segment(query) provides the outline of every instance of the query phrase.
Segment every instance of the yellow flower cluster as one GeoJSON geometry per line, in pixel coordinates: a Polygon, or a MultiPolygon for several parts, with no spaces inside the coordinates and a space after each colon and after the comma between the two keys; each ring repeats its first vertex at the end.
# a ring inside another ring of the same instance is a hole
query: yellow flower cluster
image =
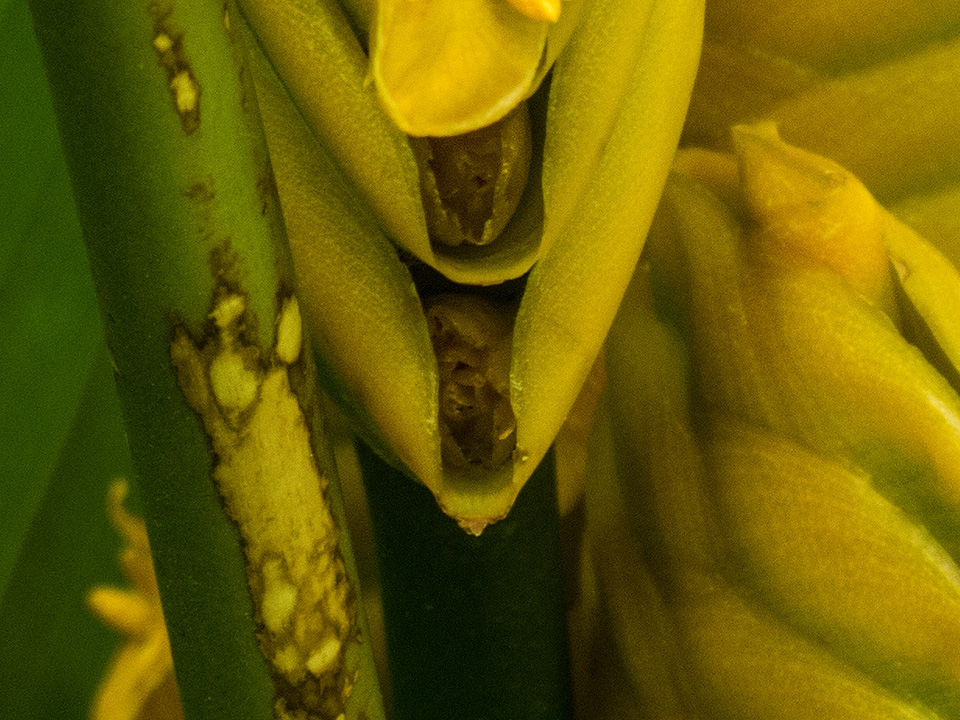
{"type": "Polygon", "coordinates": [[[173,668],[173,663],[145,526],[142,520],[128,513],[123,504],[128,492],[126,481],[117,481],[110,487],[107,510],[111,521],[125,543],[120,558],[120,566],[132,585],[128,591],[105,586],[94,588],[88,593],[87,601],[90,609],[106,623],[125,637],[125,642],[115,655],[91,707],[91,720],[177,720],[183,716],[173,668]]]}
{"type": "Polygon", "coordinates": [[[957,387],[960,275],[934,248],[877,204],[858,180],[832,161],[783,143],[772,124],[734,128],[735,155],[681,150],[632,288],[608,340],[610,446],[597,454],[586,554],[598,589],[593,617],[609,618],[608,634],[617,647],[600,673],[623,673],[607,715],[621,718],[628,707],[653,710],[653,717],[821,718],[951,718],[960,704],[960,402],[957,387]]]}
{"type": "Polygon", "coordinates": [[[583,579],[584,605],[574,626],[589,661],[579,667],[580,699],[586,717],[727,718],[955,718],[960,710],[960,280],[960,191],[960,41],[960,4],[953,2],[833,2],[708,0],[702,59],[678,156],[640,264],[607,343],[607,413],[599,418],[592,445],[583,579]]]}

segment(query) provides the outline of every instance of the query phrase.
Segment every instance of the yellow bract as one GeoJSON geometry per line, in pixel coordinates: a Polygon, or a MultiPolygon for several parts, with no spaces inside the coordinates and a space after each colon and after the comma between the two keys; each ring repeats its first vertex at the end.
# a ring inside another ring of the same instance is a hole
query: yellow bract
{"type": "Polygon", "coordinates": [[[751,718],[948,718],[960,695],[960,568],[957,564],[960,497],[960,404],[950,352],[957,344],[956,310],[960,278],[942,255],[891,217],[852,174],[833,161],[782,142],[771,123],[733,128],[734,157],[708,151],[681,151],[646,250],[607,342],[608,400],[614,457],[612,471],[587,488],[588,542],[608,614],[639,704],[681,708],[682,713],[751,718]],[[664,607],[663,620],[646,611],[657,637],[634,632],[640,609],[664,607]],[[625,563],[647,564],[651,582],[625,563]],[[630,659],[663,657],[650,669],[630,659]],[[639,678],[667,676],[651,689],[639,678]]]}

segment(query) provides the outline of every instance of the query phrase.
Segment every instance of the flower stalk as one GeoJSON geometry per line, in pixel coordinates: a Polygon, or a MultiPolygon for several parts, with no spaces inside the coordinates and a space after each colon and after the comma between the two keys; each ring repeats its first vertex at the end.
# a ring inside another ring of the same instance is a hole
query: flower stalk
{"type": "Polygon", "coordinates": [[[557,720],[573,717],[556,494],[552,456],[543,462],[523,491],[509,516],[476,537],[465,533],[439,509],[430,493],[387,465],[363,445],[359,450],[377,543],[378,565],[382,584],[394,714],[396,720],[464,718],[498,720],[557,720]]]}

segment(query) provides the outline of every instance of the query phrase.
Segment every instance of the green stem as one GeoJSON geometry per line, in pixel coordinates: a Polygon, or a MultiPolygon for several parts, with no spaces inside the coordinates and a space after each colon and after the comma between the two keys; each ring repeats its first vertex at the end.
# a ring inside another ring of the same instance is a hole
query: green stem
{"type": "Polygon", "coordinates": [[[555,483],[552,453],[541,463],[505,519],[487,528],[479,538],[467,534],[440,510],[430,492],[381,461],[370,449],[358,444],[377,545],[396,720],[450,720],[561,720],[572,715],[555,483]]]}
{"type": "Polygon", "coordinates": [[[272,173],[233,6],[216,0],[121,2],[110,0],[33,0],[32,6],[101,308],[144,509],[186,719],[256,720],[276,717],[382,718],[378,688],[358,601],[356,576],[331,461],[316,408],[315,372],[301,335],[292,268],[272,173]]]}

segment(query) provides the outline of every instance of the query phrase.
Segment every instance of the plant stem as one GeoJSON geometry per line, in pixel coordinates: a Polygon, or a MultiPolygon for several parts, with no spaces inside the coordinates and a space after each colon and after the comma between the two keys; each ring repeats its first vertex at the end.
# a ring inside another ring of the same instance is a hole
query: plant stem
{"type": "Polygon", "coordinates": [[[32,6],[104,322],[145,513],[184,712],[187,720],[293,718],[382,718],[378,687],[358,602],[356,578],[335,478],[316,405],[315,371],[303,337],[290,257],[270,162],[232,4],[217,0],[125,2],[78,0],[66,6],[54,0],[34,0],[32,6]]]}
{"type": "Polygon", "coordinates": [[[550,452],[524,488],[509,515],[476,537],[467,534],[440,510],[430,491],[381,461],[370,449],[357,443],[374,527],[382,588],[396,720],[450,720],[560,720],[571,717],[572,709],[553,460],[550,452]]]}

